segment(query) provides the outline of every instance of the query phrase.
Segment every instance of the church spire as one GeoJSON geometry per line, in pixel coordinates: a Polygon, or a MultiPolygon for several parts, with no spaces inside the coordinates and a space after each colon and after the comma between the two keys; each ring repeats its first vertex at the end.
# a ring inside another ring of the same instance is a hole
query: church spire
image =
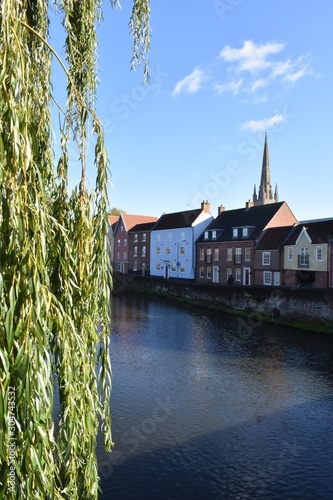
{"type": "Polygon", "coordinates": [[[269,157],[267,139],[267,131],[265,134],[265,138],[263,156],[262,166],[261,179],[260,186],[259,190],[262,190],[264,194],[269,196],[270,190],[271,190],[270,179],[270,170],[269,157]]]}
{"type": "Polygon", "coordinates": [[[270,173],[270,168],[267,135],[266,131],[265,136],[262,165],[261,178],[258,192],[258,196],[254,190],[253,196],[252,205],[262,205],[270,203],[278,202],[278,190],[276,184],[274,195],[271,184],[270,173]]]}

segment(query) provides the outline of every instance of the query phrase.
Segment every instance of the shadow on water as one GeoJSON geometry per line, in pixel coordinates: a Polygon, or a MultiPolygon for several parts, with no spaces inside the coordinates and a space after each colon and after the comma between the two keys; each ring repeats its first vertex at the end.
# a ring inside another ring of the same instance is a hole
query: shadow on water
{"type": "Polygon", "coordinates": [[[101,443],[97,446],[103,498],[124,500],[285,499],[333,499],[333,448],[332,444],[333,428],[333,343],[331,338],[318,334],[265,324],[253,315],[252,322],[244,326],[237,317],[200,309],[192,306],[169,304],[165,301],[142,297],[117,297],[113,302],[111,353],[113,368],[113,388],[111,405],[115,448],[112,454],[106,454],[101,443]]]}
{"type": "MultiPolygon", "coordinates": [[[[174,444],[149,452],[136,449],[133,455],[125,456],[120,453],[116,456],[99,453],[102,498],[114,498],[124,500],[180,500],[188,498],[192,500],[215,499],[325,499],[333,499],[333,478],[331,473],[333,465],[332,443],[333,423],[321,417],[323,408],[331,412],[333,403],[331,396],[314,402],[301,405],[263,417],[258,417],[244,424],[205,433],[205,428],[199,437],[182,441],[180,436],[176,437],[174,444]],[[314,430],[311,421],[317,421],[314,430]]],[[[136,446],[133,439],[132,447],[136,446]]]]}

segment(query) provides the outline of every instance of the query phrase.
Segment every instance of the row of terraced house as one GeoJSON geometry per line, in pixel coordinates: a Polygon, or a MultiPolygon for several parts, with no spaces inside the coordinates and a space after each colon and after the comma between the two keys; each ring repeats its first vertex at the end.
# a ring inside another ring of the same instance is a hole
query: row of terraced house
{"type": "Polygon", "coordinates": [[[247,202],[244,208],[229,210],[220,205],[216,218],[211,214],[209,202],[204,200],[199,208],[195,209],[164,214],[160,218],[122,213],[118,216],[110,216],[109,245],[113,270],[121,273],[147,275],[167,279],[190,280],[205,284],[226,285],[230,284],[237,285],[295,286],[306,285],[324,288],[333,286],[333,218],[317,220],[298,221],[285,201],[278,202],[277,186],[273,195],[270,180],[270,172],[267,141],[267,135],[265,139],[261,179],[258,194],[255,187],[252,200],[247,202]]]}

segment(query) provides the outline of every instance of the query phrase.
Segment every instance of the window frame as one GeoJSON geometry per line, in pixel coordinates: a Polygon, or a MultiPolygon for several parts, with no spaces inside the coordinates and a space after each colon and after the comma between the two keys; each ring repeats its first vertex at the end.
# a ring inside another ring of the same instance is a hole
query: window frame
{"type": "Polygon", "coordinates": [[[265,266],[270,266],[271,264],[271,252],[267,251],[263,251],[262,254],[262,265],[265,266]],[[266,261],[267,259],[268,261],[268,262],[266,261]]]}

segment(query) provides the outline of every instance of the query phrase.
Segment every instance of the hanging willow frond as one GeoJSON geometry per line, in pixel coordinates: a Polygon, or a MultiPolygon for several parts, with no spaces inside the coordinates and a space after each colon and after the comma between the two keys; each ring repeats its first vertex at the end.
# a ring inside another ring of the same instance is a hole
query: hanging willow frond
{"type": "MultiPolygon", "coordinates": [[[[96,24],[102,17],[101,0],[57,0],[65,31],[66,66],[49,44],[49,6],[47,0],[2,0],[0,14],[0,307],[0,412],[3,422],[0,438],[0,499],[77,499],[98,497],[98,472],[96,454],[96,442],[100,421],[107,451],[112,447],[110,408],[111,370],[109,351],[109,312],[112,281],[106,242],[108,226],[108,161],[101,124],[94,110],[97,90],[96,56],[97,52],[96,24]],[[52,56],[58,59],[67,77],[67,105],[59,132],[61,154],[56,165],[51,139],[53,131],[51,116],[51,70],[52,56]],[[68,193],[69,143],[75,139],[81,161],[81,182],[72,192],[68,193]],[[87,190],[87,137],[91,128],[95,139],[96,186],[91,191],[87,190]],[[54,400],[58,395],[60,402],[59,416],[54,416],[54,400]]],[[[134,37],[133,66],[145,59],[149,44],[149,0],[135,0],[130,24],[134,37]]],[[[118,0],[111,0],[111,5],[118,6],[118,0]]]]}

